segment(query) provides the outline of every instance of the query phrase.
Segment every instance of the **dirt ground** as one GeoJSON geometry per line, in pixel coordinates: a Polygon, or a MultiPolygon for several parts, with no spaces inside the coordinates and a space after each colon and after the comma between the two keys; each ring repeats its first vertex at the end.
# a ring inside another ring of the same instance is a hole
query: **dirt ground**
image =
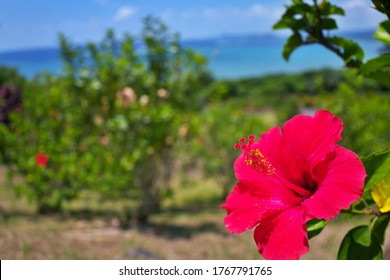
{"type": "MultiPolygon", "coordinates": [[[[0,184],[0,250],[0,259],[101,259],[105,260],[118,259],[166,259],[170,260],[217,259],[261,259],[253,239],[253,230],[239,235],[230,234],[225,228],[223,221],[226,212],[217,206],[219,205],[189,210],[182,208],[168,208],[161,213],[152,216],[148,224],[133,226],[125,230],[120,229],[118,219],[112,214],[103,211],[93,212],[83,209],[60,215],[39,216],[34,214],[33,209],[25,201],[16,199],[8,192],[4,190],[4,185],[0,184]]],[[[368,220],[357,217],[349,219],[340,216],[327,225],[322,233],[310,240],[310,251],[302,259],[318,259],[323,260],[336,259],[339,246],[343,237],[353,227],[362,224],[367,224],[368,220]]],[[[385,245],[386,259],[390,259],[390,227],[387,228],[385,245]]]]}
{"type": "MultiPolygon", "coordinates": [[[[54,216],[39,217],[32,215],[17,215],[4,218],[0,225],[0,259],[171,259],[261,259],[252,238],[253,230],[239,235],[231,235],[222,224],[224,213],[218,209],[201,211],[187,211],[164,213],[153,216],[149,224],[135,226],[125,230],[120,229],[116,218],[109,219],[105,218],[77,219],[72,217],[54,216]]],[[[322,233],[310,241],[310,251],[302,259],[336,259],[338,247],[344,235],[355,225],[361,224],[359,220],[341,221],[341,217],[327,226],[322,233]]],[[[389,248],[390,231],[387,231],[387,239],[386,248],[389,248]]]]}

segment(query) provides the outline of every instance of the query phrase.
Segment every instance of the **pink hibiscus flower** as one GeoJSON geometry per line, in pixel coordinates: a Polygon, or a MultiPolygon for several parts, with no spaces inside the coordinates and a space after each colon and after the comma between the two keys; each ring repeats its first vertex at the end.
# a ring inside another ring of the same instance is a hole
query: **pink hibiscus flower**
{"type": "Polygon", "coordinates": [[[42,167],[46,167],[49,159],[48,155],[47,155],[44,153],[40,152],[36,154],[35,158],[35,162],[38,166],[42,167]]]}
{"type": "Polygon", "coordinates": [[[224,220],[227,229],[234,233],[238,234],[255,227],[254,238],[260,254],[267,259],[298,259],[309,250],[306,223],[313,218],[329,220],[338,215],[342,209],[346,209],[362,195],[366,173],[363,165],[355,153],[335,144],[340,140],[343,127],[342,121],[327,111],[321,110],[316,112],[315,116],[297,115],[284,124],[282,130],[276,127],[261,135],[260,139],[256,142],[253,136],[248,136],[248,142],[244,137],[236,147],[242,149],[242,153],[235,162],[234,167],[236,177],[238,182],[222,207],[227,210],[227,215],[224,220]]]}

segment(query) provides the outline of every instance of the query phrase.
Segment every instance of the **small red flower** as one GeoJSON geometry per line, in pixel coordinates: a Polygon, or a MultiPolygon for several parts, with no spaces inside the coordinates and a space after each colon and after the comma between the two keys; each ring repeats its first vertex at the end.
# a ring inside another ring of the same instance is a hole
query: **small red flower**
{"type": "Polygon", "coordinates": [[[42,167],[46,167],[49,160],[48,154],[47,156],[45,153],[39,152],[41,153],[37,153],[35,157],[35,161],[38,166],[42,167]]]}
{"type": "Polygon", "coordinates": [[[254,238],[260,254],[267,259],[298,259],[309,250],[306,223],[313,218],[329,220],[337,216],[342,209],[346,209],[362,195],[366,173],[362,163],[355,153],[335,144],[340,141],[343,127],[342,121],[327,111],[321,110],[316,112],[314,117],[302,115],[295,116],[283,125],[282,131],[277,127],[271,129],[262,135],[260,139],[256,142],[252,136],[248,138],[248,142],[240,140],[239,146],[243,152],[235,162],[234,167],[236,177],[238,182],[222,207],[227,210],[227,215],[224,220],[226,227],[233,233],[240,233],[255,227],[254,238]]]}

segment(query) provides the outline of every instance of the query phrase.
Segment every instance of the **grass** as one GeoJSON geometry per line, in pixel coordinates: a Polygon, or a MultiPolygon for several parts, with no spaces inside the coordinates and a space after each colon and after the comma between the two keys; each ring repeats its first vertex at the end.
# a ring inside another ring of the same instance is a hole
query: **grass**
{"type": "MultiPolygon", "coordinates": [[[[0,259],[260,259],[252,235],[254,231],[249,231],[239,235],[232,235],[225,228],[223,222],[225,212],[219,208],[220,202],[216,202],[219,190],[212,181],[193,181],[191,185],[183,188],[165,202],[162,212],[153,215],[147,224],[133,226],[126,230],[120,230],[119,221],[114,211],[106,211],[104,215],[93,205],[88,215],[84,215],[84,211],[90,206],[81,200],[74,205],[69,205],[65,214],[40,216],[34,214],[33,207],[23,200],[17,199],[2,181],[0,173],[0,194],[2,198],[0,202],[0,259]]],[[[320,235],[310,240],[310,251],[302,259],[336,259],[338,247],[343,237],[353,226],[367,222],[357,218],[347,220],[341,215],[329,224],[320,235]]],[[[389,248],[390,233],[388,229],[386,246],[389,248]]],[[[109,209],[110,204],[106,204],[104,209],[109,209]]]]}

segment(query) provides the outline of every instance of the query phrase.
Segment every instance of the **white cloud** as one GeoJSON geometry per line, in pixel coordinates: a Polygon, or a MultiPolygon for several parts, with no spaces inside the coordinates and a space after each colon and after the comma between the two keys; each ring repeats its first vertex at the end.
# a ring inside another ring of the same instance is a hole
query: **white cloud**
{"type": "Polygon", "coordinates": [[[369,5],[369,3],[367,1],[363,0],[348,0],[344,5],[345,8],[350,9],[363,7],[367,8],[369,5]]]}
{"type": "Polygon", "coordinates": [[[283,5],[276,5],[267,1],[258,1],[251,4],[242,6],[230,4],[231,5],[223,5],[218,7],[209,5],[202,6],[197,8],[189,8],[182,10],[174,10],[173,15],[167,20],[168,25],[178,29],[181,34],[183,34],[183,38],[201,38],[224,34],[255,33],[263,33],[272,31],[272,26],[279,18],[283,14],[284,10],[283,5]]]}
{"type": "Polygon", "coordinates": [[[260,4],[255,4],[245,7],[239,7],[227,6],[219,8],[205,8],[198,10],[186,10],[181,13],[181,17],[185,19],[203,18],[205,19],[212,20],[225,19],[225,20],[237,18],[244,19],[263,18],[263,19],[267,18],[276,19],[282,14],[283,10],[279,7],[275,7],[267,6],[260,4]]]}
{"type": "Polygon", "coordinates": [[[132,7],[128,6],[124,6],[120,7],[114,16],[114,20],[117,21],[123,21],[129,18],[135,14],[136,13],[136,9],[132,7]]]}
{"type": "Polygon", "coordinates": [[[380,13],[371,7],[371,1],[367,0],[351,0],[343,1],[339,0],[335,3],[345,9],[346,17],[338,17],[337,20],[340,24],[339,23],[340,30],[365,30],[372,29],[376,28],[379,22],[385,19],[384,15],[380,13]]]}
{"type": "Polygon", "coordinates": [[[259,4],[255,4],[253,5],[249,8],[249,12],[254,15],[264,16],[267,12],[267,10],[263,5],[259,4]]]}

